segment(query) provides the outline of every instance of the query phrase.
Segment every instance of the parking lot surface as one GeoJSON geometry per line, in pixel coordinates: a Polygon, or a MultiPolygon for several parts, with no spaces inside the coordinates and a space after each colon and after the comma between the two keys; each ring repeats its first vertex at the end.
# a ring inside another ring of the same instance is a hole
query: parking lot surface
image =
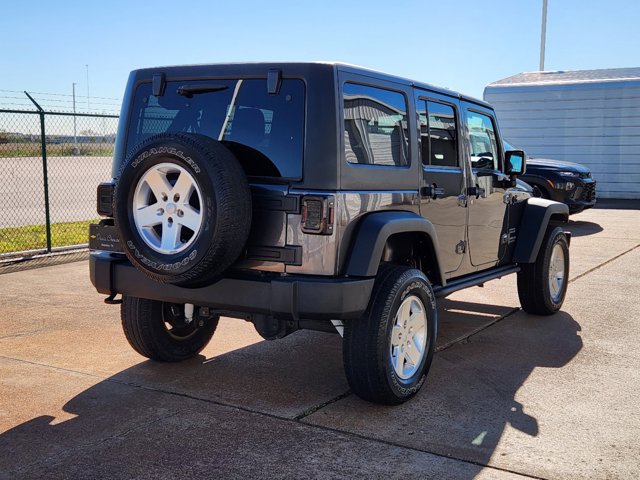
{"type": "Polygon", "coordinates": [[[640,478],[640,337],[638,300],[640,289],[640,210],[594,209],[571,217],[571,280],[563,311],[551,317],[530,316],[519,309],[514,275],[454,294],[441,301],[438,350],[425,387],[415,399],[399,407],[383,407],[366,403],[350,393],[343,373],[340,336],[302,331],[275,342],[262,341],[249,322],[223,318],[212,341],[198,358],[179,364],[159,364],[141,358],[128,346],[119,324],[119,307],[106,305],[90,285],[86,261],[0,275],[0,478],[344,478],[581,478],[640,478]]]}

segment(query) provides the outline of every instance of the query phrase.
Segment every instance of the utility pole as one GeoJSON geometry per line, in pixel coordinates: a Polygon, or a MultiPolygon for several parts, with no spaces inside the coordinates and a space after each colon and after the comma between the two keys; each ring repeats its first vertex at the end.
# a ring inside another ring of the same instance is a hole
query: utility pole
{"type": "MultiPolygon", "coordinates": [[[[86,69],[87,87],[87,109],[90,110],[90,99],[89,80],[89,68],[88,64],[85,64],[86,69]]],[[[545,1],[545,6],[546,4],[546,0],[545,1]]]]}
{"type": "Polygon", "coordinates": [[[541,33],[540,55],[540,59],[539,70],[544,71],[545,56],[546,34],[547,12],[547,0],[543,0],[542,18],[541,33]]]}
{"type": "Polygon", "coordinates": [[[78,150],[77,143],[77,126],[76,105],[76,101],[75,90],[76,82],[72,83],[73,105],[73,110],[74,116],[73,114],[74,136],[74,153],[75,155],[78,150]]]}

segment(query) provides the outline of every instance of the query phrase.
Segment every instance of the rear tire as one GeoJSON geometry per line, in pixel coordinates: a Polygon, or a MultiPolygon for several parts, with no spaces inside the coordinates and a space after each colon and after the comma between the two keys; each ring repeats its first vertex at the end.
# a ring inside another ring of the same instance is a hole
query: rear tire
{"type": "Polygon", "coordinates": [[[423,384],[432,361],[437,331],[437,313],[434,293],[425,275],[419,270],[398,266],[380,268],[368,308],[362,318],[345,323],[343,347],[343,357],[346,376],[353,392],[365,400],[376,403],[394,405],[405,402],[416,394],[423,384]]]}
{"type": "Polygon", "coordinates": [[[562,306],[566,293],[569,277],[569,250],[567,238],[561,227],[554,227],[547,230],[535,262],[530,264],[522,264],[517,279],[519,300],[523,309],[530,314],[545,315],[550,315],[558,311],[562,306]]]}
{"type": "Polygon", "coordinates": [[[197,307],[195,308],[192,322],[186,323],[184,313],[184,305],[167,303],[158,301],[133,297],[123,296],[121,307],[121,318],[123,330],[128,341],[135,351],[149,359],[166,362],[175,362],[185,360],[196,355],[207,345],[215,331],[219,320],[218,316],[203,318],[199,316],[197,307]]]}

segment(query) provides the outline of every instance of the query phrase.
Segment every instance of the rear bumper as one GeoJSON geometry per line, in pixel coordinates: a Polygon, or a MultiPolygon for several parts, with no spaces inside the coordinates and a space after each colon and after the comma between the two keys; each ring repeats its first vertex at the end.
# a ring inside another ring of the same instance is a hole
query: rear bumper
{"type": "Polygon", "coordinates": [[[296,275],[259,277],[251,275],[223,278],[211,285],[195,288],[188,288],[158,283],[148,278],[121,255],[104,252],[93,252],[90,256],[90,279],[97,291],[106,295],[119,294],[174,303],[190,303],[200,306],[207,306],[219,311],[243,314],[262,314],[284,319],[318,319],[322,320],[359,318],[367,307],[375,278],[315,277],[296,275]]]}

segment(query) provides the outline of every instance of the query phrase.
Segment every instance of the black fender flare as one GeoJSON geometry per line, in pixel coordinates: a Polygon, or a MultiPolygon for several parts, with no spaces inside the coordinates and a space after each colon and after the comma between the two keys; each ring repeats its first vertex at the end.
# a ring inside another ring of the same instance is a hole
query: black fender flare
{"type": "Polygon", "coordinates": [[[350,253],[345,270],[345,275],[357,277],[371,277],[376,275],[386,242],[393,234],[417,232],[428,235],[432,243],[440,277],[440,284],[445,284],[440,263],[437,235],[433,223],[413,212],[401,211],[387,211],[368,214],[361,220],[351,241],[350,253]]]}
{"type": "Polygon", "coordinates": [[[518,236],[513,256],[513,261],[519,263],[534,263],[538,253],[551,218],[554,215],[561,216],[566,224],[568,221],[569,213],[569,209],[566,204],[550,200],[539,198],[528,198],[520,223],[518,236]]]}

